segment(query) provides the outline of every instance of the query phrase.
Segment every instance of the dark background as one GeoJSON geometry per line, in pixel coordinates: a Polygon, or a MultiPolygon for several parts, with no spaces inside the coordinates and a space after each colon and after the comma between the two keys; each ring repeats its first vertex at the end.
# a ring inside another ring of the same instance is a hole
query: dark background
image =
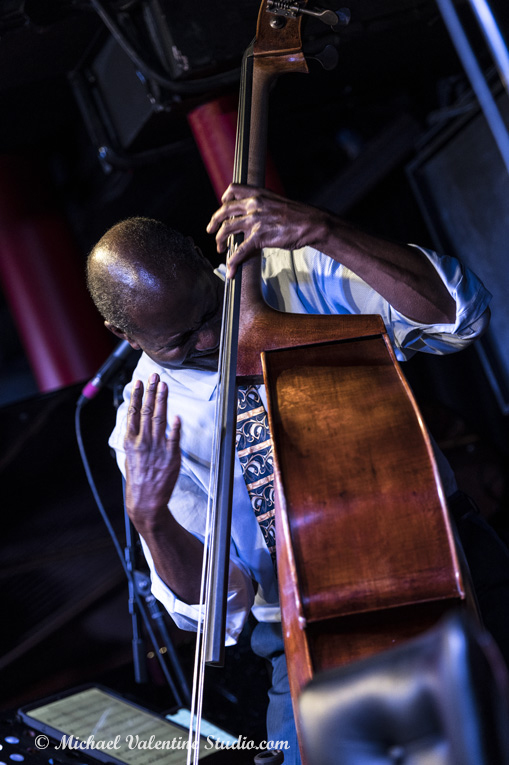
{"type": "MultiPolygon", "coordinates": [[[[189,125],[188,116],[197,107],[221,95],[236,99],[240,56],[254,34],[259,2],[235,0],[178,2],[24,2],[0,2],[0,260],[4,288],[0,296],[0,466],[3,490],[0,612],[3,620],[0,678],[3,709],[113,672],[120,688],[130,685],[130,625],[124,576],[86,480],[74,436],[74,411],[81,387],[115,346],[88,302],[82,274],[87,253],[109,226],[128,215],[157,217],[193,236],[214,264],[218,257],[204,227],[218,203],[189,125]],[[17,303],[22,287],[8,288],[6,273],[14,247],[17,260],[35,252],[37,270],[28,256],[21,280],[37,284],[40,309],[34,326],[47,327],[57,315],[51,341],[67,359],[76,352],[86,360],[85,368],[70,362],[56,385],[41,384],[33,370],[38,361],[17,303]],[[142,77],[104,23],[105,13],[146,61],[142,77]],[[39,226],[41,218],[52,220],[53,230],[66,234],[52,239],[39,226]],[[39,239],[21,238],[14,224],[20,222],[39,239]],[[58,286],[46,287],[55,273],[65,275],[58,286]],[[161,73],[160,83],[149,76],[150,70],[161,73]]],[[[494,295],[495,332],[483,341],[481,357],[474,347],[452,357],[418,357],[404,367],[430,427],[455,468],[462,487],[473,495],[487,519],[506,537],[509,524],[507,487],[508,325],[506,321],[507,176],[435,3],[427,0],[352,0],[350,25],[332,30],[312,20],[304,26],[304,45],[313,50],[332,42],[340,57],[332,72],[311,61],[309,74],[280,78],[271,95],[269,150],[287,196],[323,205],[382,236],[445,249],[466,259],[494,295]]],[[[121,484],[107,445],[121,378],[82,410],[83,439],[104,503],[121,535],[123,530],[121,484]]],[[[479,61],[495,93],[501,94],[500,82],[467,2],[456,4],[479,61]]],[[[227,671],[217,685],[237,710],[247,683],[227,671]]],[[[507,40],[509,23],[506,4],[499,0],[490,5],[507,40]]],[[[147,695],[156,687],[163,706],[172,705],[156,669],[147,695]]],[[[174,636],[187,662],[187,640],[179,633],[174,636]]]]}

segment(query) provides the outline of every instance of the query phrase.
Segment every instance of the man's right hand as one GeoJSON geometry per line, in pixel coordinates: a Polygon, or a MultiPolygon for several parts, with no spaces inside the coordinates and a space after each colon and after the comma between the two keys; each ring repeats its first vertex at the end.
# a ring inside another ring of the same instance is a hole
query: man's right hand
{"type": "Polygon", "coordinates": [[[179,443],[180,439],[180,419],[176,416],[169,437],[166,436],[168,386],[161,381],[158,374],[154,373],[150,378],[145,396],[142,382],[138,380],[134,383],[128,412],[126,434],[124,443],[126,454],[126,507],[130,518],[140,534],[153,529],[161,513],[168,514],[167,506],[179,474],[181,459],[179,443]]]}

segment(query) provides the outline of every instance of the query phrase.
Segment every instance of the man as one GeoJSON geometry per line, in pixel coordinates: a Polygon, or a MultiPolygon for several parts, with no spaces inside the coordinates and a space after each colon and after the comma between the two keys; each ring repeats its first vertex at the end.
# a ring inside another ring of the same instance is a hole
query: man
{"type": "MultiPolygon", "coordinates": [[[[197,611],[214,408],[223,281],[190,241],[152,220],[131,219],[111,228],[93,249],[88,262],[88,285],[109,330],[144,352],[125,395],[110,442],[126,477],[126,507],[140,535],[152,573],[153,591],[182,629],[196,629],[197,611]]],[[[403,361],[418,350],[441,354],[464,348],[483,332],[489,322],[489,294],[476,277],[456,260],[414,247],[387,243],[358,230],[329,213],[250,187],[230,186],[223,198],[223,205],[213,216],[207,230],[216,234],[218,251],[223,251],[229,234],[242,233],[245,239],[228,262],[229,274],[263,248],[263,296],[278,310],[302,313],[377,313],[382,315],[398,358],[403,361]]],[[[250,608],[260,622],[253,633],[253,650],[271,660],[274,668],[268,720],[268,739],[289,740],[292,749],[285,753],[285,763],[299,762],[291,709],[288,702],[286,671],[280,633],[277,585],[269,552],[253,512],[239,463],[235,468],[227,627],[227,643],[237,640],[250,608]]],[[[447,496],[456,492],[454,478],[445,464],[442,471],[447,496]]],[[[263,385],[259,394],[265,404],[263,385]]]]}

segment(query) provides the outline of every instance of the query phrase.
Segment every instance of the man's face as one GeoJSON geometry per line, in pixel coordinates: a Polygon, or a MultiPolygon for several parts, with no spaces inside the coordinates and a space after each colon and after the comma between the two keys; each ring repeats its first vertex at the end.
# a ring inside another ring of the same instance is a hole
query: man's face
{"type": "Polygon", "coordinates": [[[127,338],[133,347],[141,349],[155,362],[164,368],[188,368],[210,370],[217,370],[221,325],[224,282],[209,269],[205,269],[197,273],[186,273],[180,278],[177,286],[154,294],[152,299],[147,301],[137,309],[133,316],[133,321],[142,329],[127,338]]]}

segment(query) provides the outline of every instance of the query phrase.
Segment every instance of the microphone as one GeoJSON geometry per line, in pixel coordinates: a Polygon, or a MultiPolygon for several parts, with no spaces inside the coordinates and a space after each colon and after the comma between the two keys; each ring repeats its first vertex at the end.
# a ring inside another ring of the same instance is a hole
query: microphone
{"type": "Polygon", "coordinates": [[[116,371],[122,366],[129,356],[134,350],[130,345],[127,340],[122,340],[116,347],[92,379],[87,383],[83,389],[78,403],[83,403],[94,398],[116,371]]]}

